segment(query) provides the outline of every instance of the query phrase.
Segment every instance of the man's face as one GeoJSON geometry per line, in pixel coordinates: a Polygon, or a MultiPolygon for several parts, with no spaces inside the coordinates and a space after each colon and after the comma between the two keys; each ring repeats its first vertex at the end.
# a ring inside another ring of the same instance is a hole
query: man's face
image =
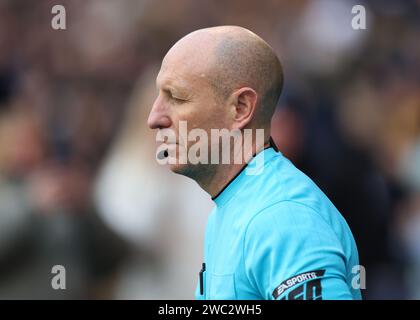
{"type": "MultiPolygon", "coordinates": [[[[175,133],[176,139],[176,144],[169,144],[169,152],[175,155],[177,163],[170,165],[170,169],[174,172],[192,177],[193,176],[194,166],[188,162],[184,164],[179,163],[180,156],[179,152],[179,148],[184,148],[187,155],[189,149],[193,144],[197,145],[195,141],[188,141],[187,137],[180,136],[180,121],[186,121],[188,130],[188,133],[193,129],[199,128],[204,130],[210,139],[210,129],[221,129],[227,127],[227,109],[224,105],[223,101],[217,97],[208,79],[208,73],[205,66],[198,61],[203,61],[202,57],[195,58],[187,54],[179,54],[170,51],[164,59],[159,73],[156,80],[158,95],[154,103],[149,116],[148,124],[151,129],[170,129],[175,133]],[[175,153],[171,148],[177,150],[175,153]]],[[[209,146],[208,151],[208,155],[210,155],[210,141],[199,141],[199,143],[205,143],[209,146]]]]}

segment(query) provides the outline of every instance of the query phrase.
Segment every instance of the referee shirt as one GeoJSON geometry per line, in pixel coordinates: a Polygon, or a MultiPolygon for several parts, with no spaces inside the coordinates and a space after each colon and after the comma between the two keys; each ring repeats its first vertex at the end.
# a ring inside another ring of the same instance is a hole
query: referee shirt
{"type": "Polygon", "coordinates": [[[258,153],[248,164],[225,188],[220,194],[213,199],[216,205],[209,217],[206,229],[203,268],[200,272],[196,293],[196,299],[284,299],[288,300],[303,299],[309,300],[320,299],[362,299],[358,287],[353,267],[358,266],[358,253],[354,238],[345,220],[327,197],[312,180],[298,169],[274,147],[269,147],[258,153]],[[258,164],[260,164],[260,174],[249,174],[258,164]]]}

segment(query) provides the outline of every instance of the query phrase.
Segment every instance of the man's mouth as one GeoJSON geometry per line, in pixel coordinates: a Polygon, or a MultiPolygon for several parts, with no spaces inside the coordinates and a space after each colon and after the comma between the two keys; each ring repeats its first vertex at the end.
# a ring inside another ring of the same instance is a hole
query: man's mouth
{"type": "Polygon", "coordinates": [[[169,155],[169,149],[178,148],[176,147],[181,145],[178,143],[165,143],[166,147],[158,153],[157,158],[160,160],[162,160],[168,157],[169,155]]]}

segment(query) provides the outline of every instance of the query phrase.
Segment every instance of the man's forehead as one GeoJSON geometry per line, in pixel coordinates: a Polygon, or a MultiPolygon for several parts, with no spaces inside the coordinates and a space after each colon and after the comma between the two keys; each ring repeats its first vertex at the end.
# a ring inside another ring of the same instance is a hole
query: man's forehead
{"type": "Polygon", "coordinates": [[[162,65],[162,66],[156,78],[156,85],[159,89],[159,87],[170,86],[181,86],[186,82],[188,82],[188,75],[183,75],[178,70],[162,65]]]}
{"type": "Polygon", "coordinates": [[[157,76],[156,81],[157,88],[165,86],[184,87],[192,87],[199,84],[202,85],[203,81],[207,81],[208,75],[205,68],[196,68],[190,64],[182,64],[173,63],[164,59],[162,63],[161,68],[157,76]]]}

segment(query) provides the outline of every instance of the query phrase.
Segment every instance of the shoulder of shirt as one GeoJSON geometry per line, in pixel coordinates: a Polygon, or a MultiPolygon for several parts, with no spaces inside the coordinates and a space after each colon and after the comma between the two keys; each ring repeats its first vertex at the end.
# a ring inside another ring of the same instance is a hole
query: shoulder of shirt
{"type": "Polygon", "coordinates": [[[258,238],[265,235],[270,232],[275,232],[281,238],[287,237],[293,235],[293,239],[301,238],[305,238],[309,235],[313,235],[321,233],[330,235],[333,240],[339,240],[331,225],[314,209],[304,203],[291,200],[281,200],[266,207],[254,214],[247,224],[245,231],[245,239],[250,236],[258,238]]]}
{"type": "Polygon", "coordinates": [[[317,210],[310,206],[305,203],[299,201],[288,199],[283,199],[276,202],[270,204],[266,206],[254,214],[249,221],[248,224],[252,223],[254,220],[263,219],[270,219],[268,216],[273,215],[279,216],[285,223],[289,222],[291,223],[300,221],[310,221],[314,220],[319,221],[319,220],[323,221],[328,224],[320,214],[318,214],[317,210]],[[294,208],[295,210],[291,212],[294,208]]]}
{"type": "MultiPolygon", "coordinates": [[[[258,188],[258,191],[252,190],[253,204],[248,219],[249,222],[262,212],[268,211],[271,207],[282,206],[286,208],[292,206],[299,207],[299,212],[307,214],[311,213],[313,218],[320,219],[328,224],[331,217],[338,214],[339,215],[338,211],[325,194],[316,184],[313,180],[295,166],[292,162],[282,155],[272,158],[277,161],[270,161],[265,168],[268,169],[267,176],[256,177],[247,184],[253,186],[249,189],[258,188]]],[[[249,195],[245,190],[243,198],[249,195]]],[[[294,219],[300,218],[298,214],[294,219]]]]}

